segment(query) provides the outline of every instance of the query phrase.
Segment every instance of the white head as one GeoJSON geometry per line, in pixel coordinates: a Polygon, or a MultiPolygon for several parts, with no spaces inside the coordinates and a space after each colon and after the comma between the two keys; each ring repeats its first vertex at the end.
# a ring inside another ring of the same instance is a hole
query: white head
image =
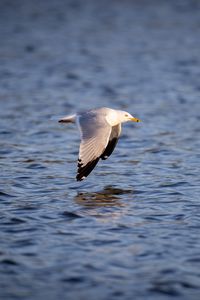
{"type": "Polygon", "coordinates": [[[112,126],[118,125],[118,124],[130,121],[135,122],[140,122],[140,120],[139,119],[134,117],[129,113],[125,111],[117,110],[111,110],[110,108],[109,113],[107,116],[107,119],[108,123],[112,126]]]}
{"type": "Polygon", "coordinates": [[[140,120],[138,118],[134,117],[129,113],[125,111],[117,111],[118,113],[120,122],[122,123],[130,121],[135,122],[140,122],[140,120]]]}

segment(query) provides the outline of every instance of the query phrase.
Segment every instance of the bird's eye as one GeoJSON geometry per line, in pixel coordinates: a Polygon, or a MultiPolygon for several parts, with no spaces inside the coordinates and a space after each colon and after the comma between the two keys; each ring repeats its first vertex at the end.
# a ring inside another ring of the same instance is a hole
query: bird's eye
{"type": "Polygon", "coordinates": [[[125,114],[125,117],[128,117],[128,114],[125,114]]]}

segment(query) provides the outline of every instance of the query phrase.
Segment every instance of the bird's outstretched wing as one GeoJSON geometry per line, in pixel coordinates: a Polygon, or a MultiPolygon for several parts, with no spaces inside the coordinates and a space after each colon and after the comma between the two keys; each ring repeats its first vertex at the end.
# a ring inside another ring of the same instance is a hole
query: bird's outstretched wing
{"type": "Polygon", "coordinates": [[[105,116],[99,115],[95,112],[90,111],[86,113],[78,115],[77,120],[78,126],[80,130],[81,134],[81,142],[79,150],[78,169],[76,178],[78,181],[82,180],[89,175],[96,165],[104,152],[108,144],[112,129],[112,128],[108,123],[105,118],[105,116]]]}
{"type": "Polygon", "coordinates": [[[112,153],[114,150],[119,138],[119,136],[121,132],[121,124],[119,124],[117,125],[112,127],[112,129],[107,146],[103,153],[102,152],[101,159],[103,160],[107,159],[112,153]]]}

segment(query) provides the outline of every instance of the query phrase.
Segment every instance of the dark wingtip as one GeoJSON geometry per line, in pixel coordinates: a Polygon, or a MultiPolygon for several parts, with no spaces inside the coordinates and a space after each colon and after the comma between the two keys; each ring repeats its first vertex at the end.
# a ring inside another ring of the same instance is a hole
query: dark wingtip
{"type": "Polygon", "coordinates": [[[82,178],[84,177],[79,177],[77,174],[76,179],[78,181],[83,181],[85,178],[86,177],[82,178]]]}
{"type": "Polygon", "coordinates": [[[84,175],[80,173],[78,173],[76,177],[76,180],[79,181],[83,181],[89,174],[88,175],[84,175]]]}
{"type": "Polygon", "coordinates": [[[102,160],[106,160],[112,153],[118,141],[118,138],[112,138],[114,139],[110,140],[106,148],[100,157],[102,160]]]}
{"type": "Polygon", "coordinates": [[[82,165],[81,160],[78,160],[78,173],[76,177],[77,182],[78,181],[81,181],[85,179],[92,171],[98,162],[99,160],[99,158],[97,158],[87,163],[87,165],[83,166],[82,165]]]}

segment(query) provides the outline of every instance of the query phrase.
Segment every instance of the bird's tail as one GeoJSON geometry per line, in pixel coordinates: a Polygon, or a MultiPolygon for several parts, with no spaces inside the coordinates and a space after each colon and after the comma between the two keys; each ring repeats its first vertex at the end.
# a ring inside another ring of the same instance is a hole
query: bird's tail
{"type": "Polygon", "coordinates": [[[61,118],[57,121],[60,123],[74,123],[75,122],[75,118],[76,116],[74,113],[73,115],[69,115],[61,118]]]}

